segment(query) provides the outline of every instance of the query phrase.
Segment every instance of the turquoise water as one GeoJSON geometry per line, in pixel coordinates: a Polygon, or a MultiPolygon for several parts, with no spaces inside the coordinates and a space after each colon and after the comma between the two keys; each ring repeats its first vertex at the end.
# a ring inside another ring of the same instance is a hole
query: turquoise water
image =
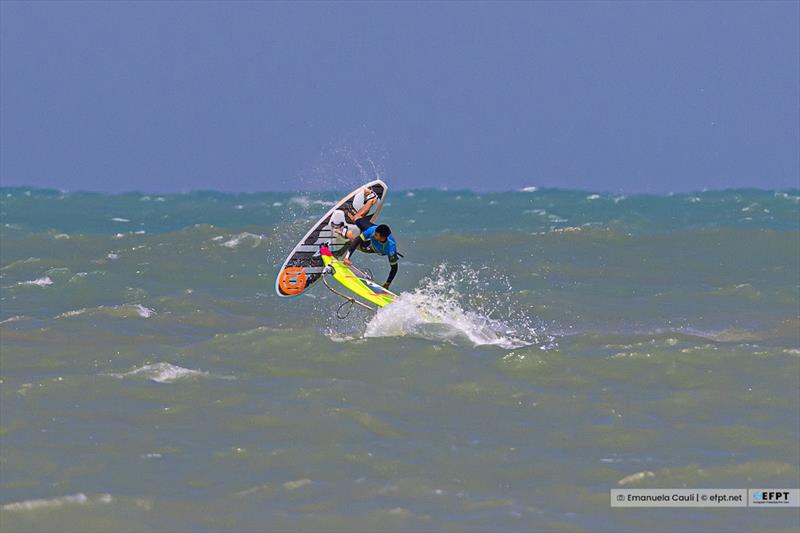
{"type": "MultiPolygon", "coordinates": [[[[355,309],[346,321],[334,317],[339,302],[320,285],[299,298],[281,299],[273,293],[276,270],[293,244],[349,185],[333,194],[248,194],[111,195],[0,188],[0,525],[4,531],[261,530],[643,530],[782,531],[800,526],[797,510],[610,509],[610,487],[798,487],[800,464],[800,191],[731,190],[664,196],[626,196],[557,190],[480,194],[464,191],[391,191],[380,220],[391,225],[404,255],[393,288],[402,298],[376,315],[355,309]]],[[[386,260],[362,255],[356,261],[382,281],[388,270],[386,260]]]]}

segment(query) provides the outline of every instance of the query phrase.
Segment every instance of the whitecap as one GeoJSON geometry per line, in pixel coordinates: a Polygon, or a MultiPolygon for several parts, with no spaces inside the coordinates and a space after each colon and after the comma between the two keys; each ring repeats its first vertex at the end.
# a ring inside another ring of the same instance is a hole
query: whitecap
{"type": "Polygon", "coordinates": [[[69,495],[47,499],[34,499],[11,503],[3,505],[2,509],[6,511],[31,511],[44,508],[56,508],[68,505],[83,505],[95,503],[112,503],[113,497],[109,494],[102,494],[94,496],[88,496],[83,493],[69,495]]]}
{"type": "Polygon", "coordinates": [[[125,218],[118,217],[114,217],[110,220],[117,222],[130,222],[130,220],[125,218]]]}
{"type": "Polygon", "coordinates": [[[524,192],[536,192],[538,189],[538,187],[534,186],[527,186],[525,187],[524,187],[519,191],[524,192]]]}
{"type": "Polygon", "coordinates": [[[261,235],[257,235],[252,233],[247,232],[243,232],[235,236],[226,242],[221,245],[229,248],[235,248],[245,241],[248,240],[252,241],[252,247],[256,248],[265,237],[261,235]]]}
{"type": "Polygon", "coordinates": [[[81,308],[81,309],[69,311],[60,314],[53,318],[59,319],[57,318],[68,318],[72,317],[79,316],[86,313],[89,309],[87,308],[81,308]]]}
{"type": "Polygon", "coordinates": [[[15,315],[4,320],[0,321],[0,324],[8,323],[13,322],[27,318],[26,316],[22,315],[15,315]]]}
{"type": "Polygon", "coordinates": [[[54,318],[58,319],[65,318],[70,318],[87,314],[91,315],[104,314],[126,318],[131,315],[130,311],[134,311],[136,315],[142,318],[149,318],[156,314],[154,310],[146,307],[140,304],[124,304],[117,306],[100,306],[89,308],[83,308],[75,310],[67,311],[56,316],[54,318]]]}
{"type": "MultiPolygon", "coordinates": [[[[462,267],[455,273],[442,264],[431,276],[423,280],[419,288],[411,292],[401,294],[395,302],[379,310],[367,324],[364,337],[379,337],[412,336],[459,345],[467,344],[475,346],[492,345],[507,349],[518,348],[540,342],[538,335],[525,316],[521,323],[513,323],[508,320],[488,318],[503,305],[502,297],[483,299],[491,302],[488,306],[469,306],[457,286],[466,284],[471,292],[479,291],[488,297],[478,271],[462,267]]],[[[489,277],[498,278],[492,273],[489,277]]]]}
{"type": "Polygon", "coordinates": [[[646,479],[655,477],[655,474],[651,471],[642,471],[624,477],[617,481],[617,485],[624,486],[633,483],[638,483],[646,479]]]}
{"type": "Polygon", "coordinates": [[[145,318],[149,318],[155,314],[155,311],[140,304],[136,304],[134,305],[140,317],[145,318]]]}
{"type": "Polygon", "coordinates": [[[121,379],[128,377],[134,377],[139,376],[158,383],[168,384],[180,380],[190,380],[202,377],[211,377],[210,373],[203,371],[190,369],[182,367],[165,362],[158,363],[141,366],[125,373],[111,373],[107,375],[121,379]]]}
{"type": "Polygon", "coordinates": [[[18,282],[18,285],[23,286],[34,286],[45,287],[53,284],[52,280],[49,276],[45,276],[31,281],[18,282]]]}
{"type": "Polygon", "coordinates": [[[296,197],[292,197],[289,202],[295,203],[299,205],[304,208],[308,208],[311,204],[310,199],[307,197],[303,196],[300,196],[296,197]]]}
{"type": "Polygon", "coordinates": [[[777,198],[783,198],[794,202],[795,203],[800,203],[800,196],[796,195],[791,195],[785,192],[775,192],[774,195],[777,198]]]}

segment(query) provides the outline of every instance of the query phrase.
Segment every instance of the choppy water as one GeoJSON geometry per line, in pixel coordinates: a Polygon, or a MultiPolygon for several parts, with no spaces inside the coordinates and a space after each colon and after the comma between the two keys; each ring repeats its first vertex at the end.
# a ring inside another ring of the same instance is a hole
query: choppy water
{"type": "MultiPolygon", "coordinates": [[[[610,487],[797,487],[800,470],[800,193],[744,190],[665,196],[620,196],[551,190],[490,194],[438,191],[391,192],[381,219],[392,226],[405,256],[393,288],[403,294],[399,303],[371,316],[357,310],[344,322],[332,316],[338,303],[321,285],[299,299],[278,299],[273,290],[276,268],[307,225],[338,195],[255,194],[105,195],[5,188],[1,190],[0,304],[0,521],[3,531],[262,530],[785,530],[799,527],[797,510],[610,509],[610,487]]],[[[358,259],[383,279],[386,261],[361,255],[358,259]]]]}

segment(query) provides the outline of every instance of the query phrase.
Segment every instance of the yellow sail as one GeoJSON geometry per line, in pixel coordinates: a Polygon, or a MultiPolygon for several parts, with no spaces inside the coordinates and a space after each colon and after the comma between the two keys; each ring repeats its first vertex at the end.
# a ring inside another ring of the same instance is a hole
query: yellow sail
{"type": "Polygon", "coordinates": [[[333,277],[342,285],[352,293],[380,307],[383,307],[395,301],[397,295],[368,279],[362,275],[358,275],[350,268],[340,261],[334,258],[327,247],[323,246],[320,251],[321,256],[325,266],[331,268],[333,277]]]}

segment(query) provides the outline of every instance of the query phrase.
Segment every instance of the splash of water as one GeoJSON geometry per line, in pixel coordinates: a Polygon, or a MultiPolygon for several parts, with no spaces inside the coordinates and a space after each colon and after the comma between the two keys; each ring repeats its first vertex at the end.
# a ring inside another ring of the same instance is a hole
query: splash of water
{"type": "Polygon", "coordinates": [[[524,313],[511,297],[511,288],[507,279],[486,267],[478,269],[461,266],[453,268],[443,264],[438,266],[430,276],[422,280],[418,288],[411,292],[401,294],[396,302],[382,309],[367,323],[364,337],[412,336],[459,345],[464,344],[475,346],[494,345],[507,349],[512,349],[535,344],[546,346],[553,338],[539,334],[533,324],[535,318],[524,313]]]}

